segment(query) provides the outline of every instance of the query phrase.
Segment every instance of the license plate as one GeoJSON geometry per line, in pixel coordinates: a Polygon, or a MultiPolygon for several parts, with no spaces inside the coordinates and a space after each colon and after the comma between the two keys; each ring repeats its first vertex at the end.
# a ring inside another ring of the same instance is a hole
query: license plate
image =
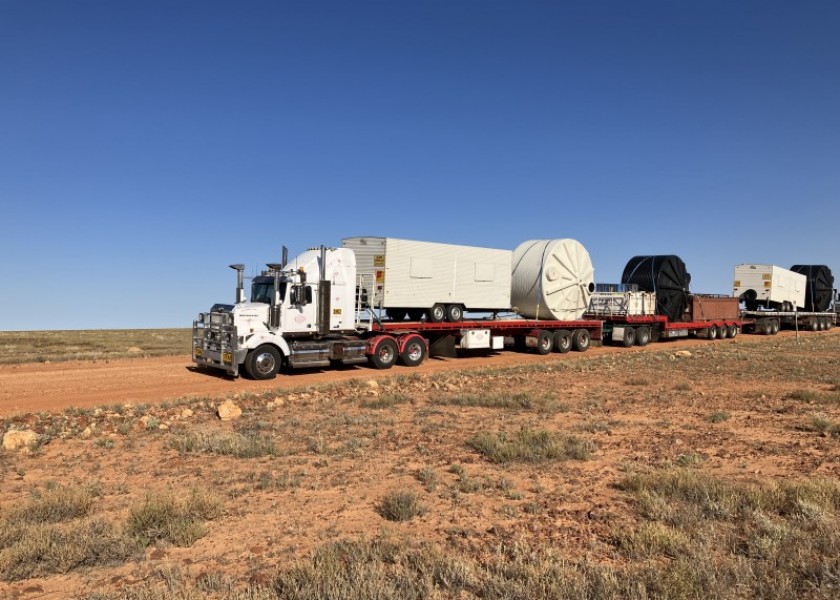
{"type": "Polygon", "coordinates": [[[230,352],[224,352],[222,356],[223,360],[223,362],[228,364],[232,363],[232,353],[230,352]]]}

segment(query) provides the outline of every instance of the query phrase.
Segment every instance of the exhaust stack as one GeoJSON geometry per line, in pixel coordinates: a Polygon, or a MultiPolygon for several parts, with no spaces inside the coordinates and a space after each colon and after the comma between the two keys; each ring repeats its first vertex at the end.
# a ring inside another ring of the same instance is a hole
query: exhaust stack
{"type": "Polygon", "coordinates": [[[318,334],[325,335],[330,331],[331,303],[331,282],[326,279],[326,260],[327,250],[325,246],[320,246],[320,260],[318,298],[319,302],[318,307],[318,320],[317,324],[318,334]]]}
{"type": "Polygon", "coordinates": [[[280,305],[281,301],[279,288],[281,269],[281,265],[274,263],[270,263],[266,265],[268,267],[274,278],[273,289],[269,311],[269,327],[275,329],[280,327],[280,305]]]}
{"type": "Polygon", "coordinates": [[[236,298],[235,303],[238,304],[245,302],[244,285],[244,272],[245,266],[242,264],[234,264],[228,266],[237,271],[237,277],[236,298]]]}

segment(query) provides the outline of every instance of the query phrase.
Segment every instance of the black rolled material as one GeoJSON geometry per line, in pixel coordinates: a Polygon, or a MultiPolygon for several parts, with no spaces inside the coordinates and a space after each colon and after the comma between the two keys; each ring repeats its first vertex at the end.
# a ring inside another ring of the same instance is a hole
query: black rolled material
{"type": "Polygon", "coordinates": [[[686,270],[685,264],[677,255],[654,255],[652,256],[637,256],[630,259],[625,268],[621,280],[621,284],[636,284],[641,291],[655,292],[657,314],[667,316],[670,321],[677,321],[681,320],[687,306],[687,296],[689,291],[690,275],[686,270]]]}
{"type": "Polygon", "coordinates": [[[834,284],[834,278],[829,267],[825,265],[794,265],[789,270],[805,275],[807,278],[804,310],[810,312],[822,312],[828,309],[832,301],[834,284]]]}

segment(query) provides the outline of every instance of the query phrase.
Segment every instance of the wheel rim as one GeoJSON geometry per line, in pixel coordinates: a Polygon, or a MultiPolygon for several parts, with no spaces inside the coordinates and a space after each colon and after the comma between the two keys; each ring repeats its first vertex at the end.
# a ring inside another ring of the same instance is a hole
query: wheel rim
{"type": "Polygon", "coordinates": [[[408,359],[413,362],[417,361],[421,359],[423,355],[423,348],[420,343],[415,341],[416,342],[410,342],[406,347],[408,359]]]}
{"type": "Polygon", "coordinates": [[[382,344],[379,349],[378,354],[380,361],[386,364],[392,362],[394,356],[394,352],[392,347],[388,344],[382,344]]]}
{"type": "Polygon", "coordinates": [[[256,357],[255,364],[255,369],[259,374],[264,375],[270,374],[275,369],[276,361],[272,353],[268,352],[263,352],[256,357]]]}
{"type": "Polygon", "coordinates": [[[445,315],[445,310],[441,307],[434,307],[432,310],[432,314],[434,317],[435,321],[440,321],[444,319],[445,315]]]}

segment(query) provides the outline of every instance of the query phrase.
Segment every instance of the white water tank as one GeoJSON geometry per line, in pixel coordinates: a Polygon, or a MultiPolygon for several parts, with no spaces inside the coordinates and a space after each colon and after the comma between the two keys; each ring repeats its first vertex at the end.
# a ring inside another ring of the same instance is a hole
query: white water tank
{"type": "Polygon", "coordinates": [[[588,307],[590,298],[595,289],[594,278],[594,269],[588,252],[581,243],[573,239],[555,239],[551,240],[533,240],[522,243],[514,250],[513,257],[511,302],[521,315],[527,318],[568,321],[580,319],[588,307]]]}

